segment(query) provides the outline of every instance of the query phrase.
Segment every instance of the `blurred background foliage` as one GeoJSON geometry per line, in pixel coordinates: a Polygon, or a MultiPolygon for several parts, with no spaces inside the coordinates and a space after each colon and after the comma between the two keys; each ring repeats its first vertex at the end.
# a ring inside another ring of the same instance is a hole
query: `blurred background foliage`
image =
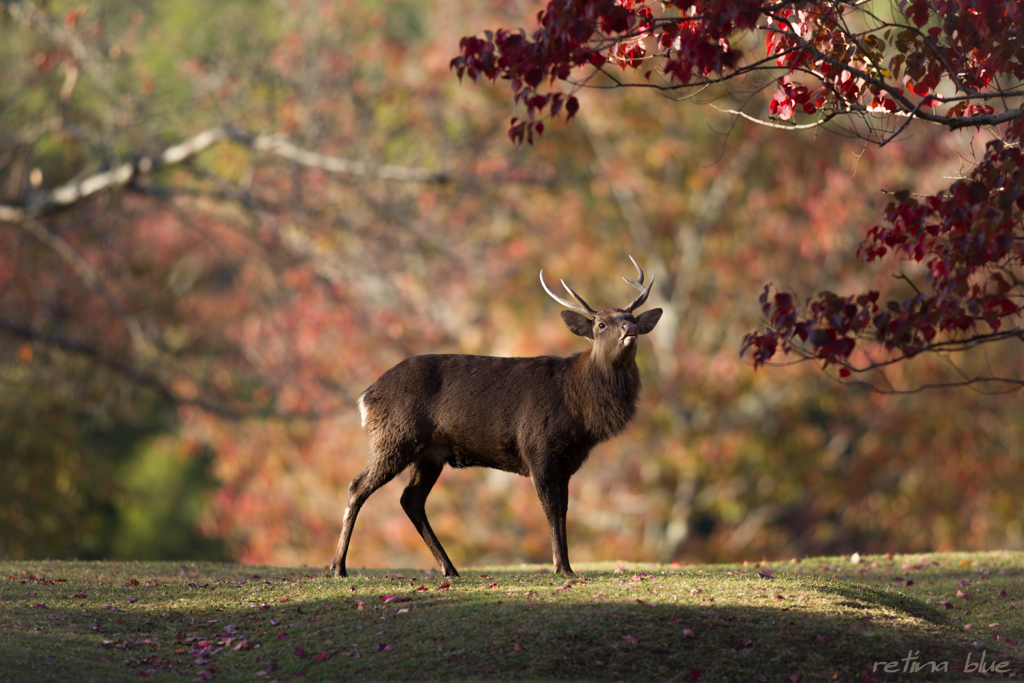
{"type": "MultiPolygon", "coordinates": [[[[0,554],[7,557],[232,558],[247,562],[327,564],[333,552],[349,483],[366,462],[354,398],[388,367],[411,354],[443,352],[507,355],[568,354],[583,350],[536,279],[541,267],[602,307],[627,303],[631,253],[659,282],[650,302],[666,313],[639,353],[645,388],[634,426],[597,450],[570,484],[569,536],[573,559],[723,560],[833,553],[974,549],[1024,546],[1018,487],[1024,473],[1020,397],[967,391],[891,396],[841,388],[812,364],[753,371],[738,355],[740,340],[760,319],[757,297],[766,282],[797,291],[877,289],[903,295],[894,273],[856,262],[855,247],[887,201],[880,189],[936,190],[978,143],[969,133],[933,137],[924,127],[880,151],[840,132],[800,135],[738,125],[711,109],[627,91],[586,91],[581,121],[549,129],[535,148],[514,150],[504,136],[511,112],[501,91],[460,85],[447,67],[462,34],[520,21],[538,8],[531,2],[284,0],[0,2],[0,204],[34,207],[55,187],[165,149],[214,126],[280,137],[303,149],[368,165],[347,172],[310,167],[229,139],[62,210],[42,208],[37,218],[0,222],[0,554]],[[441,174],[425,181],[387,179],[374,168],[386,165],[441,174]]],[[[432,524],[457,565],[550,560],[546,523],[529,480],[498,472],[446,470],[427,504],[432,524]]],[[[349,562],[357,566],[431,566],[432,559],[398,504],[400,480],[377,492],[360,514],[349,562]]],[[[898,369],[919,383],[938,370],[939,358],[898,369]]],[[[967,362],[1020,364],[1006,349],[967,362]]]]}

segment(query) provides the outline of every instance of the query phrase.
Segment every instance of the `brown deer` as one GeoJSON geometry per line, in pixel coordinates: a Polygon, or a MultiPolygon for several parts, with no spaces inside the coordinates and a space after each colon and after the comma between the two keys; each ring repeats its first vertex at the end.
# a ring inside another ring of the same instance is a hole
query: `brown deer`
{"type": "Polygon", "coordinates": [[[634,317],[633,311],[646,302],[655,278],[644,288],[644,272],[630,256],[638,272],[637,281],[624,280],[641,292],[627,307],[596,311],[562,281],[575,304],[553,293],[539,274],[544,291],[569,310],[560,313],[570,332],[592,341],[592,348],[571,357],[511,358],[448,354],[416,356],[396,364],[359,396],[358,405],[370,448],[369,464],[351,483],[339,541],[331,567],[336,576],[346,576],[346,556],[356,518],[368,496],[410,466],[412,475],[401,497],[401,505],[447,577],[459,575],[428,523],[424,502],[446,463],[455,468],[481,466],[531,477],[549,524],[555,572],[570,574],[566,534],[569,479],[585,461],[594,446],[620,433],[634,415],[641,382],[635,358],[639,334],[650,333],[660,318],[662,309],[652,309],[634,317]]]}

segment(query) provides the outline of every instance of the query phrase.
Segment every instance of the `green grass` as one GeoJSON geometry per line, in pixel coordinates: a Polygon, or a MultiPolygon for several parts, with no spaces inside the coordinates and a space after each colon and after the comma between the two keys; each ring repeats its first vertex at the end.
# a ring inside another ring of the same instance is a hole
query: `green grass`
{"type": "Polygon", "coordinates": [[[203,563],[0,562],[0,681],[225,680],[257,681],[570,679],[581,680],[774,681],[967,680],[973,675],[957,670],[985,655],[985,665],[1019,677],[1024,670],[1024,552],[863,557],[856,565],[847,558],[817,558],[800,562],[689,566],[590,564],[568,579],[536,566],[466,568],[462,578],[447,582],[434,571],[371,570],[347,579],[330,579],[317,570],[203,563]],[[948,672],[912,671],[913,664],[947,662],[948,672]]]}

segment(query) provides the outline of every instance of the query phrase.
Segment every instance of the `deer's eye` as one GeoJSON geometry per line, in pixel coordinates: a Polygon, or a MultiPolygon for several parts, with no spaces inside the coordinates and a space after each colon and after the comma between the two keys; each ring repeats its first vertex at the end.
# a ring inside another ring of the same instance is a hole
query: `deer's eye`
{"type": "Polygon", "coordinates": [[[600,323],[599,325],[599,329],[605,329],[606,325],[604,323],[600,323]]]}

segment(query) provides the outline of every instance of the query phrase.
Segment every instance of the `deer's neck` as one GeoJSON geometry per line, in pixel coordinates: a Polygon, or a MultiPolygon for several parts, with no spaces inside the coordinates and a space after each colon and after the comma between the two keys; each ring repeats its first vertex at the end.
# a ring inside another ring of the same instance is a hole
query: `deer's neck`
{"type": "Polygon", "coordinates": [[[606,440],[623,431],[634,415],[641,385],[639,371],[634,361],[618,367],[604,363],[593,355],[592,349],[573,357],[566,373],[565,388],[566,401],[571,411],[582,420],[588,432],[599,442],[606,440]]]}

